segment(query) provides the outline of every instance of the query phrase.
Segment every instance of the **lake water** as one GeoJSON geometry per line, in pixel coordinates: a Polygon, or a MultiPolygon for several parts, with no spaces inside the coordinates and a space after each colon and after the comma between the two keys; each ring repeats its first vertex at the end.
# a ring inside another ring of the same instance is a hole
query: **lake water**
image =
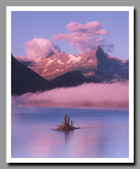
{"type": "Polygon", "coordinates": [[[65,157],[70,158],[128,158],[129,152],[129,119],[128,110],[118,110],[96,109],[88,109],[66,108],[57,108],[35,107],[17,107],[12,109],[12,157],[15,158],[65,158],[65,157]],[[82,128],[76,130],[67,132],[51,130],[64,121],[64,116],[65,114],[69,115],[71,119],[75,122],[74,126],[82,128]]]}

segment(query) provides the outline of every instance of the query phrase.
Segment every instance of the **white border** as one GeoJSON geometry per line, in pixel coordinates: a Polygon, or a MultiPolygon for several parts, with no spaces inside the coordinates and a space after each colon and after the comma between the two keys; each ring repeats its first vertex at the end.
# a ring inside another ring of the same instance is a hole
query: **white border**
{"type": "Polygon", "coordinates": [[[133,163],[134,161],[134,7],[132,6],[105,6],[93,6],[95,7],[87,6],[83,6],[85,7],[79,6],[51,6],[47,7],[41,6],[21,6],[7,6],[6,9],[6,133],[6,159],[7,163],[133,163]],[[128,11],[129,13],[129,158],[11,158],[11,12],[13,11],[128,11]]]}

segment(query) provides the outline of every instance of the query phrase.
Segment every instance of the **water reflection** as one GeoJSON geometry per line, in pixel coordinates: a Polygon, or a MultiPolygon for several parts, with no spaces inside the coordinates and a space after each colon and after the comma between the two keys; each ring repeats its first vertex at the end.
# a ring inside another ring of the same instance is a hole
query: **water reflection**
{"type": "Polygon", "coordinates": [[[72,130],[69,130],[65,131],[55,131],[59,134],[60,133],[64,136],[65,142],[65,143],[69,142],[69,141],[72,137],[74,131],[72,130]]]}
{"type": "Polygon", "coordinates": [[[106,142],[106,138],[102,136],[100,138],[99,136],[98,143],[98,153],[100,157],[104,157],[105,147],[106,146],[107,146],[106,142]]]}
{"type": "MultiPolygon", "coordinates": [[[[128,147],[129,143],[128,136],[129,131],[128,128],[128,113],[123,112],[117,112],[112,115],[112,112],[108,113],[108,114],[104,111],[102,111],[96,115],[97,111],[86,110],[85,114],[82,111],[84,110],[75,109],[74,112],[76,114],[70,114],[76,123],[76,125],[82,127],[82,129],[71,130],[65,131],[60,131],[52,130],[52,128],[55,128],[57,123],[60,123],[63,116],[59,112],[53,111],[49,115],[42,114],[38,115],[41,111],[39,110],[37,115],[35,114],[26,115],[20,114],[12,114],[12,157],[22,157],[30,158],[28,157],[37,158],[72,158],[106,158],[106,157],[110,158],[114,157],[119,158],[124,157],[128,157],[128,153],[129,151],[128,147]],[[39,119],[39,121],[36,120],[39,119]]],[[[63,109],[60,110],[63,112],[63,109]]]]}

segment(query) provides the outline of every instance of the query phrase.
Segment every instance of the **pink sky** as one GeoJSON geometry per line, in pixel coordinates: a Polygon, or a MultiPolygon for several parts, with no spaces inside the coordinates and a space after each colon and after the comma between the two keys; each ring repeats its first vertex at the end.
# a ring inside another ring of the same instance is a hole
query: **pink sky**
{"type": "Polygon", "coordinates": [[[103,36],[104,35],[109,35],[109,32],[107,30],[103,29],[100,23],[96,21],[93,21],[89,22],[85,23],[87,24],[82,24],[74,22],[69,22],[66,27],[69,32],[67,33],[54,34],[52,37],[53,39],[58,40],[63,40],[67,41],[70,45],[76,47],[78,49],[79,53],[89,52],[96,48],[96,47],[100,45],[104,45],[108,43],[107,42],[105,43],[104,44],[105,40],[103,36]]]}

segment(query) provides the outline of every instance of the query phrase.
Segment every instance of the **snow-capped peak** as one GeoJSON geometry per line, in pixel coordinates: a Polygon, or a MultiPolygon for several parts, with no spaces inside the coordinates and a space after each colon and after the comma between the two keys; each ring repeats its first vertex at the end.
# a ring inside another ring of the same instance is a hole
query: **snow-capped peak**
{"type": "Polygon", "coordinates": [[[71,55],[67,55],[69,56],[69,60],[67,62],[68,64],[72,62],[75,63],[79,62],[81,59],[81,57],[79,56],[76,57],[76,56],[69,54],[71,55]]]}

